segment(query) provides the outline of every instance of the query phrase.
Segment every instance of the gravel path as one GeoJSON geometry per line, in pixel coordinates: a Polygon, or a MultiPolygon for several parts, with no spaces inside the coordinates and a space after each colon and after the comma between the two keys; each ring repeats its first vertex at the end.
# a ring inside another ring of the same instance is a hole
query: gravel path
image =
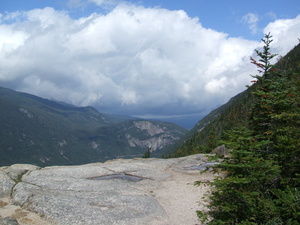
{"type": "Polygon", "coordinates": [[[203,199],[202,199],[209,190],[208,186],[201,185],[200,187],[194,185],[194,182],[201,180],[205,181],[213,179],[213,175],[209,172],[199,175],[199,172],[190,173],[190,174],[179,172],[170,171],[171,177],[162,183],[162,188],[155,193],[158,200],[164,208],[168,214],[169,220],[165,225],[195,225],[200,223],[195,211],[203,209],[204,205],[203,199]]]}

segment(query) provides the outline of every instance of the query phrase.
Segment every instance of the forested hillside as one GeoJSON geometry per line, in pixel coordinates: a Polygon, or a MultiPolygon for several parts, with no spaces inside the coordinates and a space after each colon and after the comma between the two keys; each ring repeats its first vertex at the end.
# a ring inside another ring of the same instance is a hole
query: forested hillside
{"type": "Polygon", "coordinates": [[[67,165],[80,164],[92,162],[102,162],[107,160],[122,157],[124,158],[141,157],[150,147],[154,156],[156,152],[162,152],[165,147],[173,144],[185,134],[187,130],[174,124],[161,122],[140,120],[136,119],[99,113],[94,107],[77,107],[52,101],[28,94],[14,91],[9,89],[0,87],[0,132],[1,136],[0,143],[0,165],[9,165],[17,163],[26,163],[35,164],[40,166],[57,165],[67,165]]]}

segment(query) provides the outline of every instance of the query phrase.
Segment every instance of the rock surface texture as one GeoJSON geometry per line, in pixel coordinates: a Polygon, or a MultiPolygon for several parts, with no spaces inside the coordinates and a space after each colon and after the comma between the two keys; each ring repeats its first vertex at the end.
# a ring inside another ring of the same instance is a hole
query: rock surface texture
{"type": "Polygon", "coordinates": [[[203,155],[199,154],[187,157],[172,159],[140,159],[114,160],[103,163],[96,163],[77,166],[54,166],[42,168],[31,165],[15,165],[0,168],[0,220],[11,219],[16,219],[18,224],[61,225],[87,224],[92,225],[138,225],[142,224],[157,225],[193,225],[200,224],[197,218],[196,211],[204,206],[202,198],[209,188],[204,186],[198,187],[194,186],[194,182],[198,180],[208,181],[213,179],[213,175],[209,172],[202,174],[193,168],[203,168],[203,164],[207,163],[207,158],[203,155]]]}

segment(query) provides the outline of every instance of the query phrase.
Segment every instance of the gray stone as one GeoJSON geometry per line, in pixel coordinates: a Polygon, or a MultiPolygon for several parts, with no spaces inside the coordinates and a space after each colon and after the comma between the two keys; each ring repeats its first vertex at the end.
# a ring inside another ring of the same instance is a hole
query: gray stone
{"type": "MultiPolygon", "coordinates": [[[[94,180],[89,178],[110,174],[114,174],[120,171],[126,172],[127,174],[134,173],[138,170],[147,171],[149,167],[142,165],[122,165],[122,163],[107,163],[109,169],[106,169],[105,164],[94,164],[81,166],[61,167],[48,167],[44,169],[34,171],[29,175],[23,178],[23,182],[18,183],[14,189],[13,198],[14,203],[22,206],[26,205],[29,209],[38,213],[54,221],[58,224],[145,224],[154,219],[165,216],[164,210],[156,199],[150,196],[146,196],[137,189],[132,181],[115,179],[109,180],[94,180]]],[[[152,171],[149,176],[140,181],[153,179],[155,172],[158,179],[163,175],[156,171],[152,171]]]]}
{"type": "Polygon", "coordinates": [[[0,218],[0,225],[19,225],[19,224],[15,218],[11,217],[7,217],[5,218],[0,218]]]}
{"type": "Polygon", "coordinates": [[[2,170],[7,173],[11,179],[12,179],[18,182],[19,180],[20,182],[21,178],[25,173],[40,169],[38,166],[27,164],[14,164],[2,170]]]}
{"type": "Polygon", "coordinates": [[[207,163],[200,165],[191,166],[184,168],[187,169],[192,170],[196,170],[203,171],[208,169],[206,168],[211,169],[213,168],[210,168],[216,165],[221,164],[218,162],[210,162],[212,163],[207,163]]]}
{"type": "Polygon", "coordinates": [[[6,197],[10,196],[13,186],[14,188],[15,183],[6,173],[0,170],[0,198],[5,197],[6,197]]]}
{"type": "MultiPolygon", "coordinates": [[[[39,169],[27,167],[28,171],[17,184],[13,187],[12,201],[13,203],[38,214],[54,224],[61,225],[75,224],[106,225],[170,224],[164,221],[170,221],[166,211],[154,194],[155,190],[161,190],[163,182],[173,177],[175,172],[181,174],[196,174],[200,172],[186,168],[200,165],[206,162],[206,158],[202,154],[188,157],[175,159],[139,159],[117,160],[109,161],[105,163],[98,163],[76,166],[56,166],[39,169]],[[127,179],[116,179],[118,174],[141,178],[137,180],[127,179]],[[106,176],[112,179],[96,179],[94,178],[106,176]]],[[[191,180],[191,184],[196,180],[191,180]]]]}
{"type": "Polygon", "coordinates": [[[222,145],[217,147],[211,152],[214,154],[216,154],[220,156],[227,156],[228,154],[228,149],[226,149],[225,145],[222,145]]]}
{"type": "Polygon", "coordinates": [[[19,182],[14,188],[12,196],[13,198],[13,202],[18,205],[23,206],[29,199],[32,196],[32,192],[35,192],[36,195],[39,189],[40,190],[42,189],[40,188],[35,185],[34,185],[27,183],[23,182],[19,182]]]}
{"type": "Polygon", "coordinates": [[[15,164],[8,167],[1,167],[0,170],[0,198],[10,196],[12,189],[15,185],[16,183],[21,181],[23,175],[27,173],[28,172],[33,171],[39,169],[39,167],[33,165],[27,164],[15,164]]]}
{"type": "Polygon", "coordinates": [[[148,224],[152,219],[165,216],[164,210],[156,200],[150,196],[138,195],[124,195],[116,192],[94,193],[72,193],[64,194],[54,191],[49,193],[37,194],[30,199],[30,205],[29,209],[35,211],[44,216],[53,220],[58,224],[96,224],[94,225],[103,224],[148,224]],[[56,198],[59,194],[60,198],[56,198]]]}

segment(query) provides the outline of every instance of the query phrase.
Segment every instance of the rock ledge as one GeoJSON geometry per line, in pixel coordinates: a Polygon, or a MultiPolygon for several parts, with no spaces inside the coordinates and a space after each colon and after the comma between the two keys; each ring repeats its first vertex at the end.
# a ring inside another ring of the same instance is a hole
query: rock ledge
{"type": "Polygon", "coordinates": [[[114,160],[103,163],[96,163],[77,166],[54,166],[42,168],[31,165],[15,165],[0,168],[0,218],[13,217],[21,224],[58,225],[78,224],[103,225],[121,224],[126,225],[145,224],[154,225],[199,224],[195,211],[204,206],[199,202],[203,195],[208,191],[208,187],[194,187],[194,182],[198,180],[211,180],[214,176],[210,173],[201,174],[193,168],[199,168],[208,161],[205,155],[199,154],[186,157],[173,159],[142,159],[114,160]]]}

